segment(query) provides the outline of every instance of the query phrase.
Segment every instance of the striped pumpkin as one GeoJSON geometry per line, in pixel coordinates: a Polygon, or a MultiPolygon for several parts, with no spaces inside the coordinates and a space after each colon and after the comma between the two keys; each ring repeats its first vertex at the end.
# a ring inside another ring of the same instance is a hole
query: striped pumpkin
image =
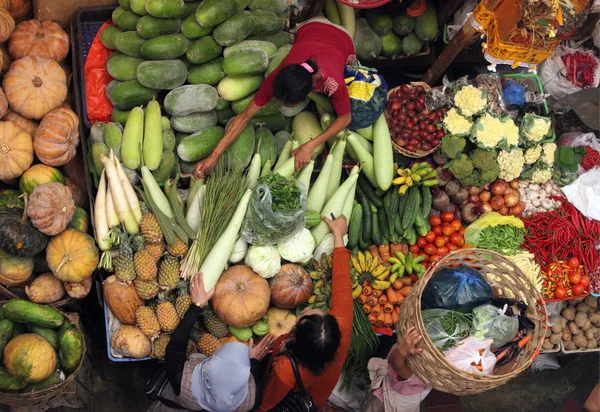
{"type": "Polygon", "coordinates": [[[54,166],[60,166],[65,164],[75,157],[76,153],[76,149],[79,143],[79,121],[77,116],[72,110],[61,107],[52,111],[44,117],[40,124],[34,140],[34,148],[36,155],[41,162],[47,165],[54,166]]]}
{"type": "Polygon", "coordinates": [[[21,177],[19,184],[20,190],[22,193],[31,194],[35,188],[41,184],[55,182],[65,184],[65,179],[63,174],[56,168],[42,164],[36,164],[25,171],[21,177]]]}

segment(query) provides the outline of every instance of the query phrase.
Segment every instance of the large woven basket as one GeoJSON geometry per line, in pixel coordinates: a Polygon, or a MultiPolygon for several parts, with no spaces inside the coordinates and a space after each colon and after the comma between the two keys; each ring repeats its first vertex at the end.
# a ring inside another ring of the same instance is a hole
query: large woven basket
{"type": "Polygon", "coordinates": [[[403,303],[401,314],[397,326],[397,332],[401,337],[410,327],[415,327],[423,337],[418,346],[423,349],[422,353],[408,358],[408,365],[421,380],[437,390],[458,395],[470,395],[480,393],[501,386],[527,369],[538,354],[543,343],[545,331],[547,327],[546,308],[542,295],[530,282],[518,267],[500,254],[485,249],[463,249],[448,254],[429,268],[420,281],[416,283],[403,303]],[[460,370],[447,361],[428,336],[421,316],[421,299],[424,288],[437,270],[458,265],[465,265],[479,271],[493,288],[494,296],[519,300],[525,302],[528,306],[527,316],[535,323],[535,330],[529,331],[530,341],[512,361],[495,369],[492,375],[475,374],[460,370]]]}
{"type": "MultiPolygon", "coordinates": [[[[9,299],[18,299],[29,300],[26,294],[23,286],[9,287],[3,286],[5,285],[0,285],[0,294],[9,299]]],[[[57,308],[61,308],[79,300],[69,297],[68,295],[60,300],[47,305],[57,308]]]]}
{"type": "MultiPolygon", "coordinates": [[[[26,406],[32,407],[41,405],[49,402],[67,392],[75,380],[82,368],[83,363],[86,356],[87,350],[84,337],[82,340],[83,344],[83,355],[76,370],[67,376],[66,376],[65,380],[49,388],[42,390],[28,393],[14,392],[4,392],[0,391],[0,403],[13,407],[26,406]]],[[[62,312],[61,312],[69,322],[79,330],[79,332],[83,334],[78,324],[71,321],[68,315],[62,312]]]]}

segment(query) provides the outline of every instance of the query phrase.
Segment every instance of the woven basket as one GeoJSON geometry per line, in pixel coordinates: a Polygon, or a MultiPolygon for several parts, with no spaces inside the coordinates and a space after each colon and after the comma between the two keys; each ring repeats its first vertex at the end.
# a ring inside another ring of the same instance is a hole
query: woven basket
{"type": "Polygon", "coordinates": [[[458,395],[470,395],[480,393],[501,386],[527,369],[538,354],[542,346],[547,325],[546,306],[540,293],[516,265],[498,253],[482,249],[463,249],[450,253],[429,268],[420,281],[416,283],[403,303],[401,314],[397,326],[397,332],[401,337],[410,327],[415,327],[423,337],[418,346],[423,349],[423,353],[408,358],[408,365],[421,380],[437,390],[458,395]],[[514,299],[525,302],[528,306],[527,316],[535,323],[535,330],[529,331],[530,341],[512,361],[495,369],[492,375],[475,374],[463,371],[450,364],[433,344],[426,331],[421,314],[421,298],[424,289],[436,270],[457,265],[465,265],[481,272],[494,291],[494,296],[514,299]]]}
{"type": "MultiPolygon", "coordinates": [[[[47,403],[56,398],[69,391],[70,386],[75,380],[81,369],[87,352],[85,337],[82,341],[84,350],[83,355],[76,370],[66,377],[65,380],[49,388],[42,390],[29,393],[9,392],[4,392],[0,391],[0,403],[3,404],[14,407],[25,406],[33,407],[47,403]]],[[[61,312],[72,325],[76,327],[79,332],[83,334],[78,324],[72,323],[69,318],[65,313],[61,312]]]]}
{"type": "MultiPolygon", "coordinates": [[[[5,287],[4,285],[0,285],[0,294],[10,299],[16,299],[29,300],[22,286],[19,286],[11,288],[5,287]]],[[[70,297],[68,295],[63,299],[49,304],[47,305],[51,306],[55,308],[60,308],[70,304],[78,300],[70,297]]]]}
{"type": "MultiPolygon", "coordinates": [[[[435,152],[439,146],[434,147],[428,151],[426,151],[419,149],[415,152],[411,152],[396,144],[392,138],[392,146],[396,152],[401,154],[407,157],[414,158],[421,158],[429,155],[435,152]]],[[[427,83],[423,82],[411,82],[409,86],[410,87],[422,86],[427,91],[431,90],[431,87],[427,83]]],[[[389,90],[387,95],[388,99],[394,91],[402,86],[397,87],[389,90]]]]}

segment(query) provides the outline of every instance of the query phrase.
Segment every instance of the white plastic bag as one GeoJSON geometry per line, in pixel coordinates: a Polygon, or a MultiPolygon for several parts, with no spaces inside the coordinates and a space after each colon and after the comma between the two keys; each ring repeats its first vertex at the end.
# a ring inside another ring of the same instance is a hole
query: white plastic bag
{"type": "Polygon", "coordinates": [[[445,353],[445,359],[458,368],[465,371],[473,373],[489,375],[493,371],[496,362],[496,358],[490,350],[493,339],[487,339],[480,342],[476,337],[469,337],[461,341],[457,346],[450,349],[445,353]],[[481,371],[475,366],[480,365],[481,371]]]}
{"type": "Polygon", "coordinates": [[[582,214],[591,219],[600,220],[600,167],[595,167],[582,174],[572,183],[566,186],[561,189],[568,201],[574,205],[582,214]]]}

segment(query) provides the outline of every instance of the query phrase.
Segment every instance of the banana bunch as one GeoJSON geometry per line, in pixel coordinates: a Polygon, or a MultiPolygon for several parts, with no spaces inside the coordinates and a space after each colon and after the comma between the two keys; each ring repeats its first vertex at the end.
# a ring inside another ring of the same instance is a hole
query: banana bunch
{"type": "Polygon", "coordinates": [[[406,255],[400,252],[396,252],[394,257],[390,257],[387,262],[392,265],[390,270],[391,274],[389,280],[393,283],[397,279],[407,274],[416,274],[419,278],[425,273],[426,269],[421,263],[425,258],[424,256],[413,257],[413,254],[410,252],[406,255]]]}
{"type": "Polygon", "coordinates": [[[353,272],[352,285],[353,290],[352,294],[353,298],[357,298],[362,292],[362,285],[366,279],[370,282],[372,287],[377,290],[386,290],[391,284],[388,280],[390,275],[390,271],[377,256],[375,258],[369,253],[364,253],[359,251],[356,256],[352,256],[351,260],[353,272]]]}
{"type": "Polygon", "coordinates": [[[400,176],[392,181],[393,184],[400,186],[398,193],[403,196],[411,186],[423,185],[428,187],[433,186],[439,183],[437,179],[437,171],[427,162],[421,162],[419,163],[414,163],[411,168],[402,169],[398,168],[396,172],[400,176]]]}
{"type": "Polygon", "coordinates": [[[331,293],[331,258],[325,255],[320,260],[312,262],[313,270],[309,273],[311,278],[313,281],[313,293],[309,298],[307,303],[309,307],[327,310],[329,309],[329,305],[331,293]]]}

